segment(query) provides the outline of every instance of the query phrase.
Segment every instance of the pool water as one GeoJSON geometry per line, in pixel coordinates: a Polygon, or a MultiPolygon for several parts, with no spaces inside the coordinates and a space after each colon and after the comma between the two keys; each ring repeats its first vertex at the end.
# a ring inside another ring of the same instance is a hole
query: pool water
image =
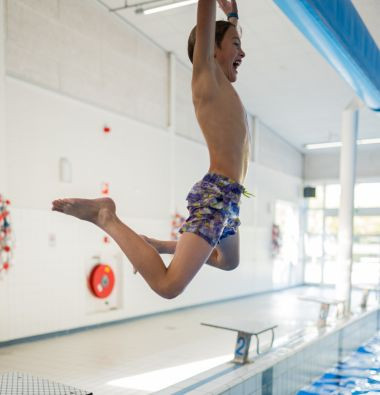
{"type": "Polygon", "coordinates": [[[314,395],[319,394],[340,395],[353,394],[357,395],[362,394],[380,394],[380,334],[378,334],[343,361],[338,363],[334,368],[326,373],[314,382],[297,393],[297,395],[314,395]]]}

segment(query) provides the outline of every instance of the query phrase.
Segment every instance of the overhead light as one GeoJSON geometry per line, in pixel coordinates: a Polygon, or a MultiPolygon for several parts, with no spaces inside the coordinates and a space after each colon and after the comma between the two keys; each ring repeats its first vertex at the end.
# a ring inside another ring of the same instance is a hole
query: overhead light
{"type": "MultiPolygon", "coordinates": [[[[305,149],[310,150],[322,149],[331,148],[341,147],[342,143],[340,142],[327,142],[329,143],[325,143],[307,144],[305,145],[305,149]]],[[[357,145],[379,144],[380,144],[380,138],[374,138],[372,139],[363,139],[357,140],[357,145]]]]}
{"type": "Polygon", "coordinates": [[[306,144],[305,147],[306,149],[311,150],[329,148],[341,147],[341,142],[330,142],[328,143],[324,143],[306,144]]]}
{"type": "Polygon", "coordinates": [[[380,144],[380,138],[375,138],[373,139],[366,139],[358,140],[358,142],[357,143],[361,145],[370,144],[380,144]]]}
{"type": "Polygon", "coordinates": [[[141,8],[136,9],[136,13],[141,13],[145,15],[147,15],[165,11],[177,8],[194,4],[198,2],[198,0],[182,0],[184,1],[180,1],[160,6],[145,9],[141,8]]]}

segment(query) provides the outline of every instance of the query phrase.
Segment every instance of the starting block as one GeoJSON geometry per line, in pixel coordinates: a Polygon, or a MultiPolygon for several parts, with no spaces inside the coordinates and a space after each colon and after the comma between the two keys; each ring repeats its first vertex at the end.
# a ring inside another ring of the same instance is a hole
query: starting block
{"type": "Polygon", "coordinates": [[[93,395],[93,393],[75,388],[74,387],[58,383],[45,379],[33,376],[29,374],[16,372],[8,372],[6,373],[0,373],[0,395],[20,395],[18,394],[27,395],[93,395]]]}
{"type": "Polygon", "coordinates": [[[321,297],[305,296],[300,296],[299,299],[305,301],[315,302],[320,304],[320,309],[318,317],[317,325],[320,327],[325,327],[327,323],[327,320],[331,304],[337,306],[337,313],[336,318],[340,318],[343,315],[344,301],[342,300],[325,298],[321,297]]]}
{"type": "Polygon", "coordinates": [[[362,296],[360,306],[362,310],[366,310],[368,302],[368,300],[370,292],[372,292],[376,293],[377,298],[379,297],[380,289],[380,287],[375,285],[369,284],[361,284],[354,287],[357,288],[362,291],[362,296]]]}
{"type": "Polygon", "coordinates": [[[235,323],[201,323],[201,325],[227,330],[233,331],[237,332],[237,337],[234,354],[234,358],[232,362],[240,364],[244,364],[249,362],[248,356],[251,339],[252,335],[256,337],[256,347],[257,355],[261,355],[260,344],[260,335],[266,332],[271,331],[271,341],[270,345],[268,349],[273,346],[274,338],[274,329],[278,326],[271,323],[240,322],[235,323]]]}

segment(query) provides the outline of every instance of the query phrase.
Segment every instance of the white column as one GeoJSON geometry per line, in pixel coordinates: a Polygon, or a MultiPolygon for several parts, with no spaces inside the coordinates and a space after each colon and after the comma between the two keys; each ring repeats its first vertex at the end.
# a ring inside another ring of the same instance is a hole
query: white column
{"type": "Polygon", "coordinates": [[[339,214],[338,253],[338,266],[336,288],[336,297],[345,301],[345,314],[349,315],[351,306],[351,283],[352,261],[353,227],[354,203],[354,191],[355,181],[357,141],[358,125],[358,116],[359,102],[355,99],[343,110],[342,122],[341,139],[342,143],[340,161],[340,176],[341,192],[339,214]]]}
{"type": "Polygon", "coordinates": [[[4,4],[5,0],[0,0],[0,194],[5,194],[7,190],[6,179],[7,181],[6,168],[6,152],[5,145],[6,139],[5,126],[6,128],[5,119],[5,6],[4,4]]]}

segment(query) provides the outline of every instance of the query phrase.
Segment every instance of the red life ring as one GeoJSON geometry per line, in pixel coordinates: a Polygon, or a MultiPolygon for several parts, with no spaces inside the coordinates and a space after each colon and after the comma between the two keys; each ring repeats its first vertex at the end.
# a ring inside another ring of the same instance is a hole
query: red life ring
{"type": "Polygon", "coordinates": [[[105,298],[109,296],[112,292],[114,287],[115,282],[115,278],[114,273],[112,269],[109,265],[103,264],[98,264],[92,269],[89,282],[92,293],[98,298],[105,298]]]}

